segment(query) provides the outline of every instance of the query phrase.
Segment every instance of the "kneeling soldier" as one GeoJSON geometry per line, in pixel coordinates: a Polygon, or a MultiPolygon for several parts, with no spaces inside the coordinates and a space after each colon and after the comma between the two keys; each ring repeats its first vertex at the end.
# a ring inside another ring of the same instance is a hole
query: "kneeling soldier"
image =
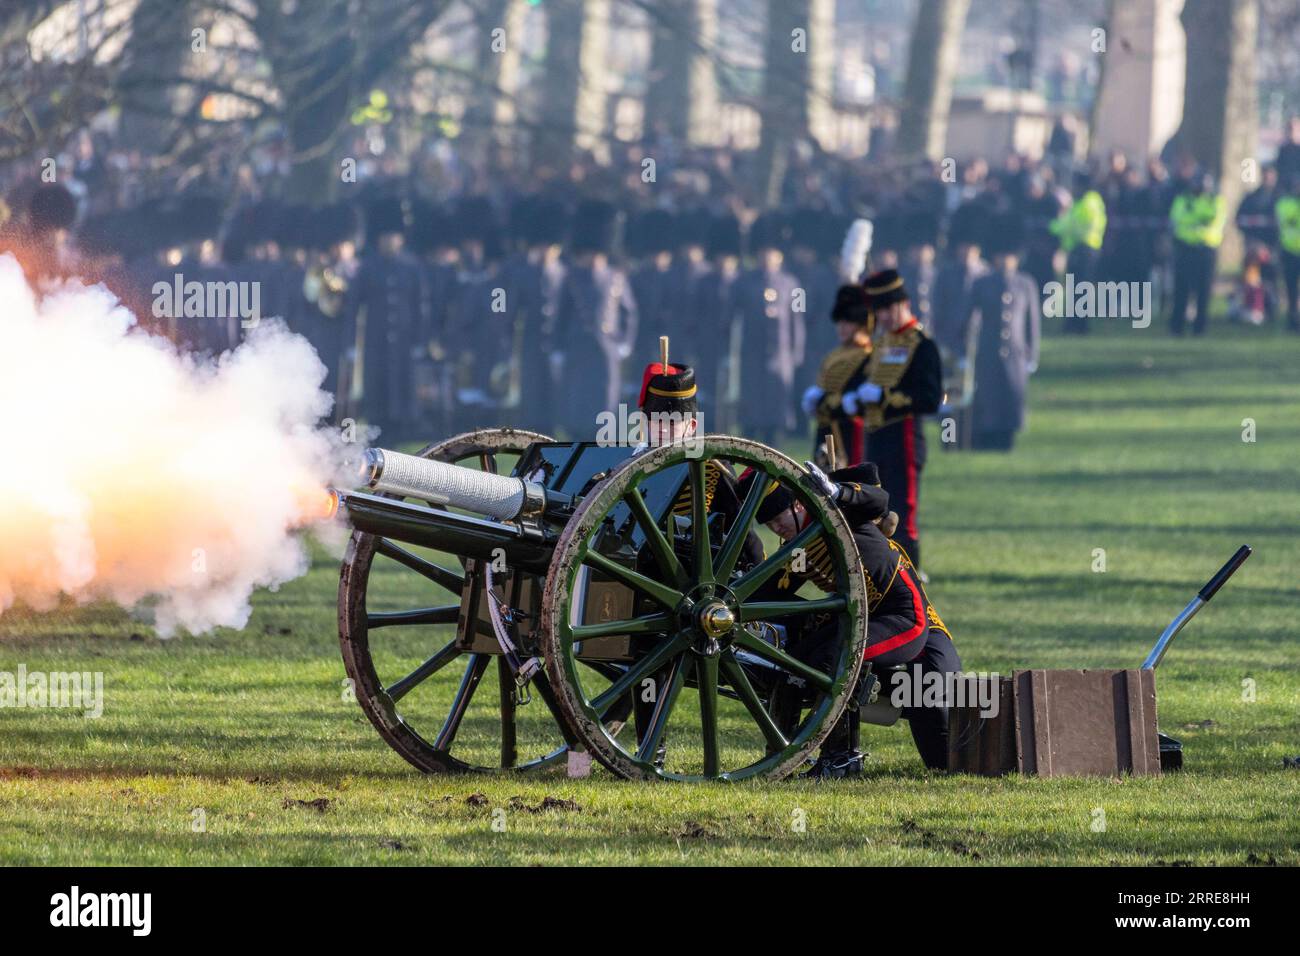
{"type": "MultiPolygon", "coordinates": [[[[863,659],[876,670],[903,664],[918,664],[922,681],[928,673],[956,673],[962,665],[948,630],[928,600],[916,571],[902,547],[887,536],[891,516],[888,493],[881,488],[876,465],[867,463],[832,472],[829,478],[809,463],[825,492],[836,502],[852,529],[865,574],[868,597],[868,640],[863,659]]],[[[834,778],[861,774],[864,756],[858,749],[859,717],[855,693],[853,701],[823,744],[820,757],[808,775],[818,778],[834,778]]],[[[924,706],[917,686],[913,700],[902,708],[921,758],[929,769],[947,769],[948,715],[946,706],[924,706]]],[[[778,486],[764,499],[757,517],[784,541],[792,539],[810,519],[802,504],[785,488],[778,486]]],[[[813,666],[828,670],[838,628],[833,624],[814,628],[791,652],[813,666]]],[[[814,545],[808,549],[807,570],[801,574],[792,572],[776,580],[772,588],[790,596],[806,582],[829,574],[829,559],[814,545]]]]}

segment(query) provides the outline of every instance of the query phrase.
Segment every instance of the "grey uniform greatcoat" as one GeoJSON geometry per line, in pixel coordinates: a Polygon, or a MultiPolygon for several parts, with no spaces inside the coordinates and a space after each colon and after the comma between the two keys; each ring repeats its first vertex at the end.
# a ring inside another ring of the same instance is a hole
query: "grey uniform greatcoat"
{"type": "Polygon", "coordinates": [[[1038,289],[1033,279],[1021,271],[1010,275],[995,270],[975,281],[971,288],[967,317],[976,346],[973,432],[978,436],[982,432],[1016,432],[1023,426],[1026,388],[1031,367],[1037,366],[1039,352],[1041,313],[1038,289]]]}
{"type": "Polygon", "coordinates": [[[622,367],[635,342],[638,325],[637,304],[626,273],[612,266],[581,265],[575,263],[569,269],[560,287],[557,322],[557,347],[564,357],[561,392],[565,423],[576,438],[590,438],[597,428],[596,416],[603,411],[616,411],[622,389],[622,367]]]}

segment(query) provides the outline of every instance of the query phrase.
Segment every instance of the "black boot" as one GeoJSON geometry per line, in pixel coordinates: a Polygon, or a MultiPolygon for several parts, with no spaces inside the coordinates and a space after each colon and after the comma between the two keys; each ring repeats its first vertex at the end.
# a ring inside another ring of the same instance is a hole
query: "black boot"
{"type": "Polygon", "coordinates": [[[819,757],[812,767],[802,775],[806,779],[827,780],[861,776],[866,755],[859,750],[860,714],[855,701],[852,701],[822,745],[819,757]]]}

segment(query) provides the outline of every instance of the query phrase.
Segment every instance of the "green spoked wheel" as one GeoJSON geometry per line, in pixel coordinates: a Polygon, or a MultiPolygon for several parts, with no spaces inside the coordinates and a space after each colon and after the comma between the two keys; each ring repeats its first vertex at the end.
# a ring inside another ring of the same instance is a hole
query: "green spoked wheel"
{"type": "MultiPolygon", "coordinates": [[[[409,547],[376,535],[353,531],[339,575],[339,633],[344,664],[358,703],[382,738],[409,763],[428,773],[481,770],[534,769],[562,760],[567,749],[545,681],[535,681],[532,705],[519,707],[510,693],[513,682],[504,658],[495,652],[488,634],[467,640],[461,615],[468,567],[462,557],[409,547]]],[[[551,440],[544,435],[511,429],[483,429],[430,445],[419,453],[424,458],[506,473],[532,442],[551,440]]],[[[507,601],[519,595],[498,595],[507,601]]]]}
{"type": "Polygon", "coordinates": [[[543,598],[541,640],[555,701],[570,729],[604,766],[626,778],[694,781],[784,777],[803,763],[840,718],[860,668],[866,640],[866,589],[851,531],[837,507],[818,491],[799,464],[760,443],[724,436],[706,436],[690,448],[680,445],[652,449],[623,463],[586,494],[557,543],[543,598]],[[788,489],[808,512],[809,522],[784,545],[770,537],[765,556],[756,555],[751,536],[762,529],[755,521],[762,499],[775,483],[788,489]],[[629,661],[612,677],[581,666],[585,644],[614,635],[628,638],[629,661]],[[607,590],[612,583],[632,591],[632,616],[607,621],[584,605],[584,596],[598,584],[607,590]],[[605,726],[609,714],[631,694],[640,704],[636,733],[611,734],[605,726]],[[772,584],[815,560],[818,573],[773,597],[772,584]],[[651,488],[682,487],[661,518],[647,504],[651,488]],[[733,478],[747,469],[758,474],[743,493],[733,478]],[[721,507],[720,480],[733,490],[730,509],[721,507]],[[815,638],[819,653],[805,653],[815,638]]]}

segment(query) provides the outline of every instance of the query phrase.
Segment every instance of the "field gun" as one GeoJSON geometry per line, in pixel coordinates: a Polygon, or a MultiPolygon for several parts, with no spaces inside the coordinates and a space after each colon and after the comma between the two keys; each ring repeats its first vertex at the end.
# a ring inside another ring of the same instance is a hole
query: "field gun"
{"type": "Polygon", "coordinates": [[[800,464],[757,442],[714,434],[641,452],[587,442],[562,442],[514,429],[487,429],[450,438],[411,455],[373,448],[362,463],[358,490],[335,490],[338,515],[353,528],[339,578],[339,631],[345,666],[358,702],[381,736],[408,761],[425,772],[540,769],[560,765],[582,774],[593,757],[616,774],[633,779],[695,780],[785,776],[804,763],[844,710],[861,665],[866,636],[866,589],[850,528],[800,464]],[[755,559],[758,505],[774,483],[787,486],[813,518],[797,538],[755,559]],[[801,661],[794,621],[834,622],[832,669],[821,670],[801,661]],[[764,587],[813,552],[827,572],[790,599],[764,598],[764,587]],[[748,469],[759,473],[743,492],[734,478],[748,469]]]}

